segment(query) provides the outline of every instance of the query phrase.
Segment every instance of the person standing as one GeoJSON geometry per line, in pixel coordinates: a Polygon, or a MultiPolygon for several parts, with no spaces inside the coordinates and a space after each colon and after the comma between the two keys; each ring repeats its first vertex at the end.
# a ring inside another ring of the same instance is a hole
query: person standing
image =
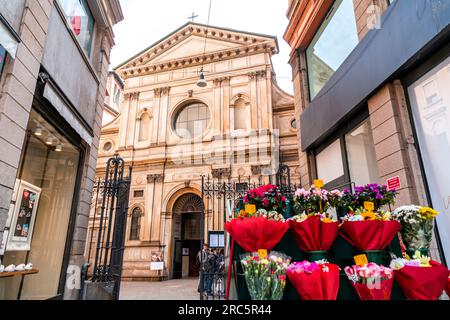
{"type": "Polygon", "coordinates": [[[198,271],[199,269],[199,279],[198,292],[202,295],[203,295],[205,291],[205,287],[207,283],[207,273],[209,268],[208,267],[209,246],[206,242],[205,244],[204,242],[202,250],[198,252],[196,260],[198,271]]]}

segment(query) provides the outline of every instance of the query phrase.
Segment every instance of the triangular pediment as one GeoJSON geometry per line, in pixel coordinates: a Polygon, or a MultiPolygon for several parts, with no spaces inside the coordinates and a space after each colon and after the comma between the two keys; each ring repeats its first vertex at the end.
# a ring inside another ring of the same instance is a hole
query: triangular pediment
{"type": "Polygon", "coordinates": [[[164,53],[157,57],[153,59],[148,61],[147,64],[157,63],[162,62],[167,62],[190,57],[200,55],[204,53],[209,54],[215,52],[225,51],[230,49],[237,48],[242,45],[239,44],[223,41],[212,39],[207,40],[205,45],[205,38],[200,36],[192,35],[168,50],[164,53]]]}
{"type": "Polygon", "coordinates": [[[185,63],[193,63],[208,59],[212,60],[216,57],[230,56],[260,50],[268,50],[271,54],[278,53],[278,46],[276,37],[222,28],[214,27],[193,23],[188,23],[168,36],[149,47],[116,68],[115,71],[125,77],[130,74],[141,73],[143,69],[147,72],[152,70],[155,71],[167,66],[170,68],[174,66],[185,65],[185,63]]]}

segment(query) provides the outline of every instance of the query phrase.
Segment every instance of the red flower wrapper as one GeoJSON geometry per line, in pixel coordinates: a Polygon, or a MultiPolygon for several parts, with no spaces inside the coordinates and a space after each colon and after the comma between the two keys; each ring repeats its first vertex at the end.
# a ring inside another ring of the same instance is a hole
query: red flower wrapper
{"type": "Polygon", "coordinates": [[[450,278],[449,276],[445,290],[448,296],[450,297],[450,278]]]}
{"type": "Polygon", "coordinates": [[[255,217],[240,219],[234,219],[224,225],[227,231],[236,242],[247,252],[257,252],[261,249],[265,249],[269,251],[275,247],[281,240],[289,228],[289,224],[285,222],[269,220],[265,217],[259,216],[260,217],[255,217]]]}
{"type": "Polygon", "coordinates": [[[371,285],[359,283],[352,283],[353,286],[358,295],[361,300],[391,300],[391,295],[393,283],[393,278],[390,279],[386,280],[371,285]]]}
{"type": "Polygon", "coordinates": [[[404,266],[402,269],[394,271],[394,276],[396,281],[399,285],[409,300],[437,300],[442,294],[448,282],[449,274],[449,269],[434,261],[430,261],[431,267],[424,267],[404,266]]]}
{"type": "Polygon", "coordinates": [[[339,222],[326,223],[321,221],[319,217],[310,217],[301,223],[294,220],[289,220],[290,228],[296,243],[303,252],[320,251],[329,251],[334,242],[337,237],[339,229],[339,222]]]}
{"type": "Polygon", "coordinates": [[[399,222],[395,221],[386,221],[375,220],[371,221],[352,221],[354,222],[345,221],[340,228],[340,235],[352,245],[362,251],[383,250],[392,242],[395,236],[400,229],[401,226],[399,222]]]}
{"type": "MultiPolygon", "coordinates": [[[[339,268],[337,265],[328,263],[320,264],[313,262],[310,266],[318,266],[318,268],[314,267],[314,270],[308,271],[294,266],[289,268],[288,267],[287,275],[290,281],[295,288],[301,299],[302,300],[337,300],[340,282],[339,273],[339,268]]],[[[306,264],[309,262],[295,263],[299,265],[306,264]]]]}

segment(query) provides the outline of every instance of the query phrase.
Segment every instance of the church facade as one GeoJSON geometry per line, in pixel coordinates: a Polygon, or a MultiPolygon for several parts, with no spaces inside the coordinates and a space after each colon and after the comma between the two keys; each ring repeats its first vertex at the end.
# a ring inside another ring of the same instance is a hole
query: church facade
{"type": "MultiPolygon", "coordinates": [[[[292,182],[299,182],[297,121],[295,117],[294,98],[278,87],[271,59],[278,51],[278,43],[275,37],[192,23],[188,23],[124,63],[114,71],[125,81],[119,115],[102,128],[96,176],[103,177],[108,158],[118,154],[133,168],[127,229],[123,276],[123,280],[158,280],[191,276],[195,276],[195,256],[200,247],[201,237],[205,239],[209,231],[222,231],[224,217],[218,217],[214,211],[205,214],[204,230],[200,230],[201,192],[201,176],[220,176],[235,180],[242,179],[267,182],[272,181],[280,163],[290,166],[292,182]],[[151,261],[164,261],[163,271],[150,270],[151,261]],[[197,84],[200,70],[204,71],[207,85],[201,89],[197,84]]],[[[88,238],[96,238],[92,215],[88,238]]]]}

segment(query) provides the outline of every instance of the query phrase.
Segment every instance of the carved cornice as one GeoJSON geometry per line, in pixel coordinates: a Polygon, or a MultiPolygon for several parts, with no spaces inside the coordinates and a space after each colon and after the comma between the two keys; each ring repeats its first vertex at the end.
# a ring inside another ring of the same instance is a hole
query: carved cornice
{"type": "Polygon", "coordinates": [[[133,100],[133,99],[137,100],[139,97],[140,92],[126,92],[128,93],[124,93],[124,99],[127,100],[133,100]]]}
{"type": "Polygon", "coordinates": [[[217,169],[213,169],[212,171],[212,174],[213,178],[223,178],[221,179],[230,178],[231,176],[231,168],[221,168],[217,169]]]}
{"type": "Polygon", "coordinates": [[[160,182],[164,182],[164,174],[151,174],[147,175],[147,183],[160,182]]]}
{"type": "Polygon", "coordinates": [[[169,95],[171,87],[162,87],[160,88],[155,88],[154,90],[154,94],[156,97],[160,97],[164,95],[169,95]]]}
{"type": "Polygon", "coordinates": [[[124,68],[116,71],[123,79],[163,72],[175,70],[180,68],[200,66],[207,63],[211,63],[247,56],[250,54],[254,54],[266,52],[273,53],[277,52],[275,48],[266,44],[263,45],[259,44],[246,46],[235,49],[230,49],[225,51],[221,51],[203,54],[177,59],[171,61],[150,63],[144,66],[124,68]]]}
{"type": "Polygon", "coordinates": [[[142,73],[158,71],[168,68],[175,68],[188,63],[203,63],[202,59],[220,59],[229,58],[237,54],[245,55],[252,51],[258,50],[259,51],[270,52],[274,54],[278,52],[277,40],[273,37],[248,33],[244,31],[235,31],[207,26],[194,23],[189,23],[181,29],[146,50],[142,53],[135,56],[120,66],[117,70],[123,77],[132,76],[136,76],[142,73]],[[194,57],[190,58],[170,61],[159,62],[152,64],[152,60],[168,51],[186,39],[191,36],[196,36],[207,37],[212,40],[224,41],[237,44],[236,48],[232,48],[194,57]]]}
{"type": "Polygon", "coordinates": [[[225,85],[229,84],[231,77],[220,77],[222,78],[217,78],[213,80],[214,86],[216,87],[220,87],[221,85],[225,85]]]}
{"type": "Polygon", "coordinates": [[[267,74],[267,71],[263,70],[259,70],[261,71],[256,71],[248,73],[248,76],[250,80],[265,79],[267,74]]]}

